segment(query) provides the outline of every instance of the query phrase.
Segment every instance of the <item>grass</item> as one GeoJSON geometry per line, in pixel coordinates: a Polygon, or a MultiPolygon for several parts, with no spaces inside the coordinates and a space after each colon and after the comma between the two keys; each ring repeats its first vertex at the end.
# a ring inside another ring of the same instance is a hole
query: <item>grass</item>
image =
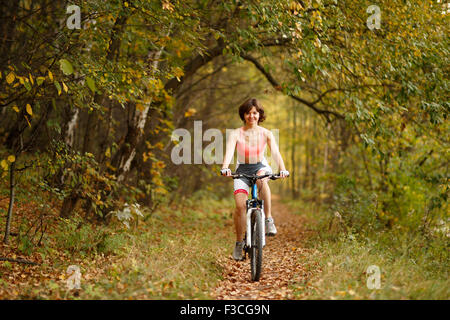
{"type": "MultiPolygon", "coordinates": [[[[127,230],[120,221],[114,221],[108,226],[86,223],[79,224],[82,220],[75,217],[71,220],[55,219],[44,239],[42,247],[34,247],[31,253],[19,250],[21,242],[14,238],[5,255],[23,257],[35,261],[41,261],[42,265],[30,267],[8,262],[0,262],[0,298],[5,299],[210,299],[209,290],[221,279],[222,271],[216,258],[229,254],[230,248],[233,242],[231,213],[233,202],[228,200],[199,200],[187,202],[184,206],[165,206],[154,212],[149,219],[140,221],[137,226],[127,230]],[[67,290],[67,269],[71,264],[79,267],[81,274],[81,290],[67,290]]],[[[32,203],[18,202],[15,212],[15,223],[31,221],[34,212],[32,203]]],[[[4,217],[0,217],[0,223],[4,225],[4,217]]]]}
{"type": "Polygon", "coordinates": [[[230,246],[231,228],[222,228],[230,218],[226,211],[220,211],[226,203],[217,201],[212,203],[203,203],[204,212],[192,214],[189,208],[175,210],[170,212],[159,211],[147,226],[145,232],[130,237],[126,245],[126,249],[112,266],[106,270],[107,277],[92,285],[87,291],[91,298],[131,299],[208,299],[210,290],[221,277],[221,269],[217,263],[217,256],[226,254],[230,246]]]}
{"type": "Polygon", "coordinates": [[[307,207],[296,201],[289,204],[297,212],[315,218],[308,227],[314,230],[305,245],[313,251],[310,255],[299,257],[305,265],[306,270],[317,268],[322,271],[312,275],[302,282],[298,282],[293,285],[297,298],[309,299],[450,299],[450,292],[448,243],[448,238],[442,237],[435,237],[429,240],[414,232],[401,232],[394,230],[368,234],[363,235],[343,229],[336,231],[329,228],[329,218],[323,209],[307,207]],[[367,267],[378,266],[380,273],[380,289],[368,289],[375,276],[367,267]]]}

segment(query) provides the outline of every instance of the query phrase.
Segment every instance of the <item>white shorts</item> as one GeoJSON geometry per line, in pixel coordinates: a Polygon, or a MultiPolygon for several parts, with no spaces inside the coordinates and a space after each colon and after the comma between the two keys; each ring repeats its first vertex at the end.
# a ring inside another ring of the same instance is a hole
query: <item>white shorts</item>
{"type": "MultiPolygon", "coordinates": [[[[243,173],[251,175],[251,174],[255,174],[261,170],[267,174],[272,173],[272,170],[264,157],[261,163],[255,164],[242,164],[238,162],[235,172],[239,173],[243,173]]],[[[246,179],[234,179],[234,194],[240,193],[244,193],[248,195],[250,190],[250,182],[246,179]]]]}

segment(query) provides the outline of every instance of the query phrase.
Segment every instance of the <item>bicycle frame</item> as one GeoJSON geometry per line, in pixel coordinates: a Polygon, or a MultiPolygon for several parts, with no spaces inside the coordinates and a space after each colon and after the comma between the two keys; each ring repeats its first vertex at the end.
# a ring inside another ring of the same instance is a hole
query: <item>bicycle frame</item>
{"type": "MultiPolygon", "coordinates": [[[[251,237],[251,219],[253,211],[260,209],[262,217],[261,221],[265,221],[264,202],[263,200],[257,200],[257,186],[255,182],[252,186],[251,192],[252,198],[249,200],[247,200],[247,206],[246,225],[247,229],[246,230],[246,243],[247,247],[251,247],[252,240],[251,237]]],[[[262,237],[262,242],[263,248],[265,245],[265,223],[262,223],[262,230],[263,228],[262,237]]]]}

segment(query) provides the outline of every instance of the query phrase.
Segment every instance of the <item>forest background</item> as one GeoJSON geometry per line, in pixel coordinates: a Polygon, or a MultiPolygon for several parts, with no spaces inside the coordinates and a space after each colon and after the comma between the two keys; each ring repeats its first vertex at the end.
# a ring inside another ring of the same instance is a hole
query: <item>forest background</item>
{"type": "MultiPolygon", "coordinates": [[[[177,142],[172,139],[173,130],[183,128],[194,134],[194,121],[201,121],[203,132],[214,127],[222,131],[242,125],[236,109],[246,98],[255,97],[261,101],[268,115],[263,127],[279,130],[279,146],[291,178],[270,187],[296,212],[307,216],[314,234],[307,245],[321,252],[303,259],[322,265],[322,283],[309,291],[312,298],[356,297],[346,289],[353,276],[338,275],[329,264],[333,256],[342,270],[347,260],[364,254],[372,255],[393,268],[387,275],[393,285],[375,293],[364,289],[364,281],[359,281],[360,298],[449,298],[449,221],[448,206],[449,180],[448,7],[439,1],[363,1],[305,0],[301,1],[127,0],[96,0],[76,1],[20,0],[2,2],[0,31],[0,223],[3,236],[0,266],[2,298],[75,298],[63,288],[68,264],[78,264],[87,275],[90,262],[99,270],[101,263],[129,255],[131,250],[143,250],[143,244],[154,243],[159,249],[170,246],[178,229],[194,225],[200,233],[229,220],[233,203],[230,180],[218,176],[220,164],[174,164],[170,155],[177,142]]],[[[153,272],[152,291],[147,292],[151,298],[209,297],[204,288],[221,277],[219,268],[210,263],[215,253],[204,240],[197,243],[209,267],[190,282],[178,274],[169,279],[163,272],[153,272]]],[[[113,267],[91,277],[110,277],[106,284],[84,284],[82,298],[134,296],[138,274],[119,277],[128,267],[115,262],[113,267]],[[118,282],[123,288],[114,296],[118,282]]],[[[134,258],[151,259],[149,251],[134,258]]],[[[164,271],[169,263],[153,267],[164,271]]],[[[204,139],[201,150],[212,143],[204,139]]],[[[306,282],[296,286],[307,288],[306,282]]]]}

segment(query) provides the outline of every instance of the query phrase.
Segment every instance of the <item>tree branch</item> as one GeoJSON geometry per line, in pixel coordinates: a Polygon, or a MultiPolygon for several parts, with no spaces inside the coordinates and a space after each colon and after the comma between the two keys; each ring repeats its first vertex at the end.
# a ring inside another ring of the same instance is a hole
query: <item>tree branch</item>
{"type": "Polygon", "coordinates": [[[21,263],[33,265],[38,265],[41,263],[38,263],[31,261],[23,259],[14,259],[10,258],[0,257],[0,261],[5,261],[21,263]]]}
{"type": "MultiPolygon", "coordinates": [[[[314,102],[311,102],[292,94],[288,94],[288,96],[301,103],[305,105],[309,108],[313,110],[320,115],[324,116],[328,122],[331,122],[329,115],[333,115],[337,118],[344,119],[344,116],[338,113],[333,111],[320,109],[316,107],[314,102]]],[[[241,57],[246,60],[252,62],[255,66],[266,78],[272,85],[272,86],[278,90],[281,86],[280,85],[269,72],[266,71],[262,65],[258,62],[256,58],[246,54],[241,54],[241,57]]]]}

